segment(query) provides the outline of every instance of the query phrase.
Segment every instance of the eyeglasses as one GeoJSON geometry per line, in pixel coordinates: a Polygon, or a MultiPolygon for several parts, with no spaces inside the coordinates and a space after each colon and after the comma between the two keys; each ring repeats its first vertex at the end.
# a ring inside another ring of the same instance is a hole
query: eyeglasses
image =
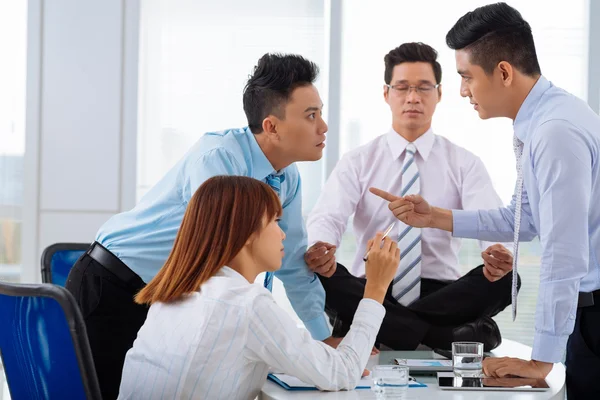
{"type": "Polygon", "coordinates": [[[431,84],[409,85],[403,84],[393,85],[387,84],[384,86],[388,87],[388,90],[391,89],[397,94],[401,96],[405,96],[409,94],[411,89],[414,89],[417,94],[421,94],[422,96],[426,96],[431,95],[434,91],[436,89],[441,85],[439,84],[431,84]]]}

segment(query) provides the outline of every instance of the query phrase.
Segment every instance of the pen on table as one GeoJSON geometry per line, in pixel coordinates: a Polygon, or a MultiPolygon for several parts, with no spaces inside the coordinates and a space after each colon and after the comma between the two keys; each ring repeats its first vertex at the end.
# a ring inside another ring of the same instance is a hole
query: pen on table
{"type": "MultiPolygon", "coordinates": [[[[386,230],[383,235],[382,239],[382,243],[383,243],[383,239],[385,239],[391,231],[393,228],[395,224],[395,221],[390,224],[390,225],[386,230]]],[[[369,250],[367,250],[367,251],[363,257],[363,261],[365,261],[365,263],[368,259],[369,250]]]]}

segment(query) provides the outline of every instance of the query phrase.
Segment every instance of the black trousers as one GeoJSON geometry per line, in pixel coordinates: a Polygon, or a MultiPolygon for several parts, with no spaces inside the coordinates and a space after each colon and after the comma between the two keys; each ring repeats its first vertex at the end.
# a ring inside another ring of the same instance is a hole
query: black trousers
{"type": "MultiPolygon", "coordinates": [[[[483,274],[483,266],[479,266],[456,281],[446,282],[429,279],[421,279],[421,298],[407,307],[401,305],[393,298],[391,284],[388,290],[383,304],[386,309],[386,313],[376,341],[395,350],[414,350],[421,343],[428,344],[423,341],[428,331],[437,327],[446,327],[440,332],[447,332],[448,349],[452,340],[450,327],[456,327],[475,320],[483,316],[494,316],[511,303],[512,272],[496,282],[489,282],[483,274]]],[[[353,276],[344,266],[338,263],[336,272],[329,278],[319,276],[326,293],[326,310],[334,326],[334,336],[344,336],[349,328],[359,303],[363,296],[366,279],[353,276]]]]}
{"type": "Polygon", "coordinates": [[[595,295],[595,306],[579,308],[577,311],[574,329],[568,340],[566,358],[566,375],[567,397],[569,400],[592,399],[600,399],[600,388],[599,384],[600,376],[600,296],[595,295]]]}
{"type": "Polygon", "coordinates": [[[66,287],[74,296],[79,305],[86,324],[86,328],[103,399],[117,399],[124,361],[126,353],[132,346],[139,330],[145,321],[148,310],[146,306],[136,304],[133,300],[134,295],[145,285],[141,278],[136,282],[126,284],[85,253],[76,263],[69,274],[66,287]]]}

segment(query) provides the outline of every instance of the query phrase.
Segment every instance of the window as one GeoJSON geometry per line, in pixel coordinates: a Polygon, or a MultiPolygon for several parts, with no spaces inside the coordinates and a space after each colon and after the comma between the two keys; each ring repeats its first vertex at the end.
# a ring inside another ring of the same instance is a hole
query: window
{"type": "MultiPolygon", "coordinates": [[[[316,85],[326,105],[326,84],[324,6],[322,0],[281,1],[259,0],[250,2],[239,0],[210,1],[184,0],[147,0],[142,3],[140,47],[140,62],[138,156],[138,198],[160,179],[183,155],[203,133],[248,125],[242,107],[242,92],[248,76],[259,58],[267,52],[297,53],[320,65],[321,73],[316,85]]],[[[313,163],[299,163],[299,169],[304,178],[310,177],[309,184],[303,185],[303,205],[305,213],[310,211],[319,194],[322,165],[321,161],[313,163]]],[[[276,279],[274,292],[278,300],[293,314],[280,283],[276,279]]]]}
{"type": "MultiPolygon", "coordinates": [[[[388,51],[404,42],[419,41],[429,44],[438,51],[443,73],[443,96],[434,117],[433,128],[435,132],[470,150],[482,159],[502,200],[508,202],[512,195],[516,178],[512,145],[512,123],[507,119],[480,120],[467,101],[459,96],[460,81],[455,69],[454,52],[445,45],[445,34],[463,14],[489,1],[461,0],[446,2],[427,0],[411,3],[388,0],[372,3],[355,0],[343,2],[343,37],[340,151],[343,153],[386,132],[391,124],[391,116],[382,94],[384,66],[383,57],[388,51]]],[[[541,68],[545,76],[559,86],[582,98],[586,99],[587,31],[587,1],[573,0],[566,9],[561,1],[509,1],[508,3],[519,10],[532,27],[541,68]]],[[[537,240],[531,243],[521,243],[519,260],[522,287],[519,298],[519,312],[516,322],[512,322],[509,308],[496,317],[504,337],[531,345],[533,340],[534,316],[539,280],[540,245],[537,240]]],[[[481,263],[480,250],[475,241],[464,240],[460,256],[461,269],[466,272],[481,263]]],[[[341,262],[350,262],[354,256],[355,246],[352,232],[348,232],[339,253],[341,262]]]]}
{"type": "MultiPolygon", "coordinates": [[[[227,0],[219,2],[188,0],[147,0],[142,3],[138,135],[138,198],[142,196],[184,153],[204,132],[244,126],[246,122],[241,103],[243,86],[258,58],[264,53],[277,51],[303,54],[321,67],[321,77],[317,84],[326,107],[340,107],[340,130],[329,135],[339,135],[340,145],[325,148],[326,157],[335,161],[344,153],[384,133],[390,126],[389,110],[382,97],[383,57],[391,49],[407,41],[421,41],[436,47],[443,70],[443,99],[434,116],[434,130],[478,155],[484,162],[503,201],[508,202],[512,194],[516,177],[512,147],[512,125],[508,119],[480,120],[466,101],[459,96],[459,78],[455,71],[454,53],[445,45],[445,35],[458,18],[468,11],[490,2],[483,0],[459,0],[452,2],[425,0],[418,2],[344,0],[256,1],[227,0]],[[329,14],[342,21],[341,93],[334,93],[341,103],[328,105],[328,70],[329,14]],[[342,14],[336,13],[341,3],[342,14]]],[[[588,1],[573,0],[566,9],[559,0],[517,0],[508,2],[518,9],[532,26],[542,71],[553,82],[580,97],[586,98],[587,32],[588,1]]],[[[505,337],[532,345],[533,322],[539,279],[539,242],[521,244],[520,262],[523,285],[519,299],[519,316],[514,324],[510,318],[510,311],[502,313],[496,318],[505,337]]],[[[323,162],[300,164],[303,181],[303,212],[308,215],[317,199],[323,182],[323,162]]],[[[460,255],[461,268],[465,272],[481,263],[480,252],[476,242],[465,240],[460,255]]],[[[356,251],[351,225],[337,254],[340,262],[348,264],[356,251]]],[[[291,311],[279,285],[275,285],[275,296],[291,311]]]]}
{"type": "Polygon", "coordinates": [[[20,277],[21,265],[21,220],[23,200],[23,157],[25,149],[24,125],[26,53],[26,42],[27,2],[21,1],[0,2],[0,51],[3,55],[3,60],[0,64],[0,119],[0,280],[18,281],[20,277]]]}

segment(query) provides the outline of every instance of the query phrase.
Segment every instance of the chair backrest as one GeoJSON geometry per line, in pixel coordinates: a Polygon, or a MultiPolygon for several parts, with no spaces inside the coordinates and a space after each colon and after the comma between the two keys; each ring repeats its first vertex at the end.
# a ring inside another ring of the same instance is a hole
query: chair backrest
{"type": "Polygon", "coordinates": [[[83,318],[71,294],[64,288],[51,284],[24,285],[4,283],[0,282],[0,353],[10,394],[12,400],[31,399],[101,399],[101,396],[83,318]]]}
{"type": "Polygon", "coordinates": [[[57,243],[47,247],[43,252],[41,260],[42,281],[45,283],[53,283],[64,287],[71,268],[82,254],[89,248],[90,243],[57,243]]]}

